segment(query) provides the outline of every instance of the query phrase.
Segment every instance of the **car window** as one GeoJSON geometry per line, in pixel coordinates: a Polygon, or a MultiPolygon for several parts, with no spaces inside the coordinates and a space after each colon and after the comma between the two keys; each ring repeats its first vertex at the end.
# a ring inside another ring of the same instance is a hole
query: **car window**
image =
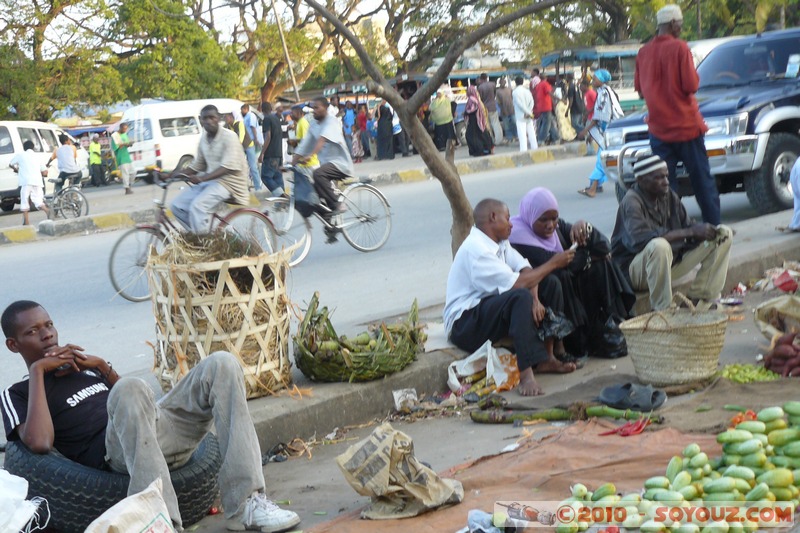
{"type": "Polygon", "coordinates": [[[12,140],[10,134],[8,130],[5,126],[0,126],[0,154],[11,154],[14,152],[12,140]]]}
{"type": "Polygon", "coordinates": [[[198,122],[195,117],[176,117],[178,118],[162,119],[158,122],[163,136],[166,137],[174,137],[186,135],[196,135],[200,133],[198,122]]]}
{"type": "Polygon", "coordinates": [[[129,139],[133,142],[153,140],[152,127],[150,119],[140,119],[138,120],[126,122],[128,126],[128,132],[127,132],[129,139]]]}
{"type": "Polygon", "coordinates": [[[45,152],[51,152],[57,148],[58,144],[55,132],[51,130],[47,129],[39,129],[38,131],[41,137],[43,144],[43,148],[45,152]]]}
{"type": "Polygon", "coordinates": [[[42,144],[39,137],[34,129],[30,128],[25,128],[19,127],[18,130],[22,144],[29,140],[33,142],[35,152],[43,152],[42,144]]]}
{"type": "Polygon", "coordinates": [[[786,71],[790,55],[800,53],[800,39],[792,38],[768,40],[750,40],[730,46],[715,48],[697,68],[700,79],[700,87],[715,85],[727,85],[734,86],[783,75],[786,71]]]}

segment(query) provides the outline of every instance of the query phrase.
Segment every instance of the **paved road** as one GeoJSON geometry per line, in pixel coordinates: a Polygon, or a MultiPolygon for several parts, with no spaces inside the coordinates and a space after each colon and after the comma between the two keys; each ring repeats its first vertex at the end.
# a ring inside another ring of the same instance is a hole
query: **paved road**
{"type": "MultiPolygon", "coordinates": [[[[385,248],[370,254],[362,254],[349,247],[342,239],[336,245],[325,245],[320,227],[315,227],[315,242],[306,261],[293,271],[289,282],[292,300],[301,305],[318,289],[323,304],[335,308],[334,323],[341,332],[347,332],[370,320],[406,312],[415,296],[422,307],[439,305],[443,302],[447,274],[450,264],[450,210],[437,180],[381,187],[392,204],[393,232],[385,248]]],[[[34,299],[45,305],[59,327],[61,342],[72,342],[83,346],[90,353],[107,357],[123,375],[149,376],[153,353],[147,342],[153,338],[152,309],[148,303],[133,304],[115,296],[107,275],[107,255],[120,232],[85,235],[0,247],[3,288],[1,306],[15,299],[34,299]]],[[[595,160],[586,157],[502,171],[470,175],[464,178],[465,189],[472,203],[489,196],[508,202],[513,215],[520,197],[534,186],[549,186],[560,200],[562,215],[569,220],[584,218],[609,235],[613,227],[617,200],[610,191],[590,200],[574,192],[583,185],[595,160]]],[[[723,220],[731,222],[756,216],[743,194],[723,196],[723,220]]],[[[4,351],[0,389],[19,379],[26,373],[18,355],[4,351]]],[[[700,216],[694,201],[687,201],[691,216],[700,216]]]]}

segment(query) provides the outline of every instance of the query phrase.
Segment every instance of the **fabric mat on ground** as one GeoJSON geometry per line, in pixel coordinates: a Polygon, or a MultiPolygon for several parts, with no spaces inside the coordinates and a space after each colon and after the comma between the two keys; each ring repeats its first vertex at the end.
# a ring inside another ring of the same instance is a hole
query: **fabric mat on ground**
{"type": "Polygon", "coordinates": [[[657,412],[665,417],[665,425],[687,433],[716,433],[725,429],[729,421],[737,412],[723,409],[725,405],[732,404],[756,411],[762,408],[782,404],[790,400],[800,400],[800,381],[796,378],[784,378],[776,381],[739,384],[720,377],[707,388],[693,395],[682,398],[680,402],[669,403],[657,412]]]}
{"type": "Polygon", "coordinates": [[[528,440],[515,452],[482,458],[441,473],[443,477],[457,479],[463,483],[465,494],[464,501],[458,505],[434,511],[409,519],[376,521],[359,519],[359,511],[355,511],[310,529],[315,533],[345,532],[350,533],[372,533],[379,530],[383,533],[439,533],[458,530],[466,525],[468,510],[479,509],[492,512],[495,501],[560,501],[569,496],[569,487],[577,481],[594,488],[605,482],[614,482],[619,490],[625,492],[641,490],[646,479],[656,475],[663,475],[672,456],[680,453],[687,444],[695,442],[710,456],[720,455],[721,449],[713,435],[688,435],[671,428],[646,432],[638,436],[626,437],[611,436],[601,437],[599,433],[616,426],[608,421],[594,421],[578,422],[541,441],[528,440]]]}

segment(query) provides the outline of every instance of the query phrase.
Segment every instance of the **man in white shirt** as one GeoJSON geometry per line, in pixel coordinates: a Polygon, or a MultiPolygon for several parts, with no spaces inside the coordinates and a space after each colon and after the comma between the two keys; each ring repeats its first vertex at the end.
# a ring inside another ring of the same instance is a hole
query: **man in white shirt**
{"type": "Polygon", "coordinates": [[[515,79],[516,86],[512,93],[518,139],[519,139],[520,151],[534,150],[538,148],[538,144],[536,136],[533,112],[534,102],[531,92],[523,87],[523,78],[518,75],[515,79]]]}
{"type": "MultiPolygon", "coordinates": [[[[314,155],[318,156],[320,166],[313,171],[313,181],[315,190],[321,201],[320,208],[323,217],[327,219],[339,212],[341,208],[337,193],[334,189],[333,182],[353,176],[355,172],[350,154],[345,141],[341,125],[336,117],[328,113],[329,103],[325,97],[316,97],[312,103],[314,121],[311,124],[307,133],[295,150],[292,161],[293,165],[310,163],[314,155]]],[[[336,230],[325,227],[329,243],[336,241],[336,230]]]]}
{"type": "MultiPolygon", "coordinates": [[[[513,340],[520,376],[519,393],[524,396],[534,396],[544,394],[534,376],[534,368],[537,373],[569,373],[576,369],[576,364],[559,362],[552,353],[553,343],[541,340],[537,334],[537,325],[544,317],[546,308],[539,302],[538,285],[547,274],[542,268],[533,269],[527,260],[511,247],[508,241],[512,226],[508,207],[496,199],[483,199],[474,209],[475,226],[457,252],[448,277],[444,315],[445,331],[452,342],[464,351],[474,352],[488,340],[495,342],[509,336],[513,340]]],[[[567,264],[572,258],[572,254],[564,254],[567,264]]]]}
{"type": "Polygon", "coordinates": [[[220,127],[220,117],[217,107],[208,104],[201,110],[200,121],[205,131],[201,137],[195,161],[186,170],[174,170],[169,178],[184,177],[195,185],[186,190],[174,199],[171,205],[172,213],[187,229],[198,234],[208,233],[211,225],[211,217],[220,203],[228,200],[239,205],[249,205],[248,178],[248,166],[239,138],[233,131],[220,127]]]}
{"type": "Polygon", "coordinates": [[[34,143],[30,140],[26,140],[23,144],[23,153],[15,155],[8,165],[18,174],[20,189],[20,210],[23,215],[23,225],[29,225],[29,212],[31,203],[38,210],[42,210],[49,218],[49,211],[44,202],[44,191],[42,178],[46,173],[46,167],[38,162],[38,157],[34,151],[34,143]]]}

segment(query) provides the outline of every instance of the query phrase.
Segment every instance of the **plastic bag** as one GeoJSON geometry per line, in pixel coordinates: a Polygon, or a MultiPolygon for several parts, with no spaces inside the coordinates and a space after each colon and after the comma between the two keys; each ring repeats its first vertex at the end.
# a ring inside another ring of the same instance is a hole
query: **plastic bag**
{"type": "Polygon", "coordinates": [[[28,483],[24,478],[10,474],[6,470],[0,469],[0,533],[22,531],[35,515],[38,507],[38,503],[27,501],[28,483]]]}
{"type": "Polygon", "coordinates": [[[607,358],[619,358],[628,355],[628,350],[626,340],[623,333],[619,327],[618,323],[613,316],[609,316],[605,323],[590,344],[589,348],[589,352],[591,356],[607,358]]]}
{"type": "Polygon", "coordinates": [[[296,167],[294,171],[294,187],[295,207],[300,214],[305,218],[310,217],[319,203],[319,198],[313,187],[312,180],[312,175],[313,169],[306,167],[296,167]]]}
{"type": "Polygon", "coordinates": [[[161,479],[157,478],[143,491],[130,496],[119,502],[110,508],[88,526],[84,533],[175,533],[167,508],[162,495],[162,484],[161,479]]]}
{"type": "Polygon", "coordinates": [[[452,362],[448,368],[448,386],[455,394],[462,390],[461,378],[471,376],[485,369],[487,378],[493,378],[498,391],[511,390],[519,383],[519,373],[515,356],[511,354],[499,354],[490,341],[488,341],[467,358],[452,362]]]}
{"type": "Polygon", "coordinates": [[[543,341],[549,338],[563,339],[572,333],[575,329],[574,325],[562,312],[555,312],[548,307],[545,312],[545,316],[537,332],[538,337],[543,341]]]}

